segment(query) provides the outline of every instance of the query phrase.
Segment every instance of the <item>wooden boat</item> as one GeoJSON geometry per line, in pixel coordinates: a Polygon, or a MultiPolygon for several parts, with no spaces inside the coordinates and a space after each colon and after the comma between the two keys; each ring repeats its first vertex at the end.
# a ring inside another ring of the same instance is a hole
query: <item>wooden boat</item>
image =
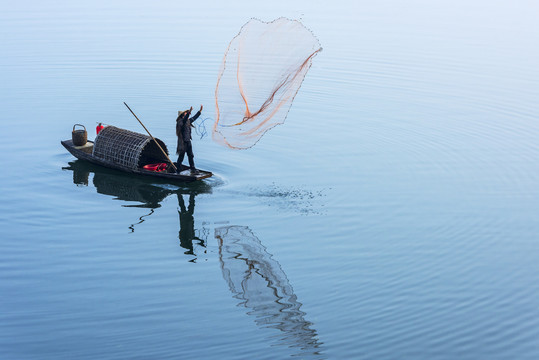
{"type": "Polygon", "coordinates": [[[211,177],[213,175],[210,171],[198,170],[198,173],[191,173],[187,166],[183,166],[179,173],[163,171],[159,172],[147,170],[142,167],[145,165],[159,163],[168,163],[168,160],[156,144],[157,141],[162,149],[168,153],[166,146],[160,139],[155,138],[155,141],[149,136],[112,126],[107,126],[99,132],[94,141],[88,141],[83,145],[79,146],[75,146],[72,139],[61,141],[61,144],[76,158],[106,167],[138,175],[150,176],[174,181],[187,182],[199,180],[211,177]]]}

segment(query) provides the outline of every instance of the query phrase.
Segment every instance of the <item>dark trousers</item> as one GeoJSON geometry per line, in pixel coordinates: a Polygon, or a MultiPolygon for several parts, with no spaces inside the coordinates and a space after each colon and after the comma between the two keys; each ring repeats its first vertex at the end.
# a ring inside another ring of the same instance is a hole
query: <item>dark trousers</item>
{"type": "Polygon", "coordinates": [[[191,169],[195,169],[194,158],[191,141],[185,141],[183,145],[183,147],[179,154],[179,156],[177,162],[177,166],[180,170],[181,169],[181,165],[183,161],[185,154],[187,153],[189,164],[191,169]]]}

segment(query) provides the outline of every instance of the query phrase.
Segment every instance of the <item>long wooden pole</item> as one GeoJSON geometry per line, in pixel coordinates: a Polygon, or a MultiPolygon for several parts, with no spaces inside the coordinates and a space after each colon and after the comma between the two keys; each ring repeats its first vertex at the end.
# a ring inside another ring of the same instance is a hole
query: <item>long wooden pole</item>
{"type": "Polygon", "coordinates": [[[156,140],[151,134],[145,126],[131,109],[124,101],[124,104],[138,121],[142,126],[148,134],[167,158],[174,169],[177,171],[177,168],[171,160],[168,155],[159,144],[156,140]]]}

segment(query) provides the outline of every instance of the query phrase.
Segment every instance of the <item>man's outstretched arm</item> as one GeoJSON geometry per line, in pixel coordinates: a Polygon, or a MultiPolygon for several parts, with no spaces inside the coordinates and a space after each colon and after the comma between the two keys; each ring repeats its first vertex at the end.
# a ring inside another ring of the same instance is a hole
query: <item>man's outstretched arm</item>
{"type": "Polygon", "coordinates": [[[191,118],[190,119],[191,123],[192,123],[197,120],[200,115],[201,115],[201,111],[203,110],[203,106],[201,104],[200,110],[191,118]]]}

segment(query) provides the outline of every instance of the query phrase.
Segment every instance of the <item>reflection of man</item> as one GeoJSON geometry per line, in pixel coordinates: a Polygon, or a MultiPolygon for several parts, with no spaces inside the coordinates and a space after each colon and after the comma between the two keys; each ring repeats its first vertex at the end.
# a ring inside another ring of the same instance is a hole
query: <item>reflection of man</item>
{"type": "Polygon", "coordinates": [[[195,196],[194,192],[189,194],[189,203],[187,209],[186,208],[182,194],[178,193],[178,199],[180,210],[178,211],[179,215],[180,223],[180,229],[179,233],[180,245],[187,250],[184,254],[194,255],[193,244],[193,240],[196,240],[203,244],[203,240],[195,236],[194,220],[195,196]]]}

